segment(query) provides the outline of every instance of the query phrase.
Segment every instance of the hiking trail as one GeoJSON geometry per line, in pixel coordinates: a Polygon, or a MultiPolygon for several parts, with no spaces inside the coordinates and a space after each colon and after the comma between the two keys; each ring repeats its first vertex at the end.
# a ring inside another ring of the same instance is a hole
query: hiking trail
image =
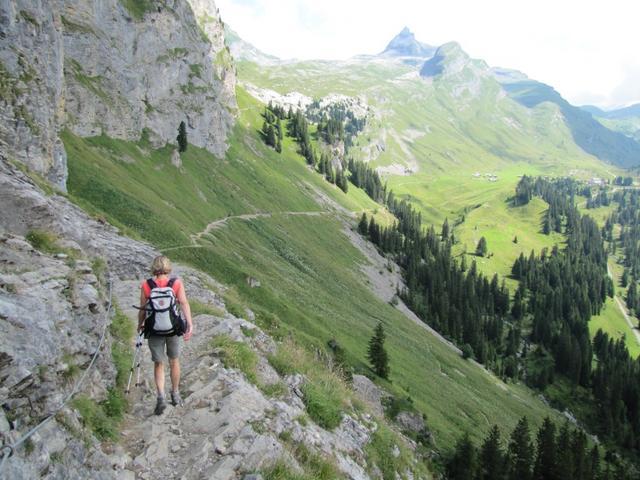
{"type": "MultiPolygon", "coordinates": [[[[142,347],[141,387],[133,387],[129,397],[131,408],[124,422],[122,436],[124,472],[132,478],[151,479],[159,478],[235,480],[257,471],[282,457],[294,462],[287,448],[277,436],[284,431],[290,432],[293,441],[317,448],[336,457],[339,468],[355,479],[369,479],[364,469],[355,459],[364,458],[364,447],[370,437],[370,427],[347,415],[335,432],[329,432],[310,422],[301,422],[306,415],[305,405],[296,392],[303,381],[301,375],[291,375],[281,379],[265,358],[277,350],[274,341],[253,324],[227,313],[218,294],[208,289],[208,285],[218,285],[213,279],[189,269],[177,267],[175,273],[184,279],[189,297],[220,311],[220,315],[201,314],[194,317],[194,334],[190,341],[183,342],[180,359],[182,374],[180,387],[184,405],[173,407],[169,401],[165,412],[160,417],[153,414],[156,397],[151,359],[146,340],[142,347]],[[281,385],[285,393],[275,398],[267,395],[237,370],[225,368],[212,340],[224,334],[234,341],[246,343],[258,354],[257,377],[261,385],[281,385]]],[[[116,290],[120,306],[132,305],[139,301],[139,280],[121,281],[116,290]]],[[[138,311],[130,307],[122,309],[134,323],[138,311]]],[[[165,396],[168,400],[171,384],[166,366],[165,383],[165,396]]]]}

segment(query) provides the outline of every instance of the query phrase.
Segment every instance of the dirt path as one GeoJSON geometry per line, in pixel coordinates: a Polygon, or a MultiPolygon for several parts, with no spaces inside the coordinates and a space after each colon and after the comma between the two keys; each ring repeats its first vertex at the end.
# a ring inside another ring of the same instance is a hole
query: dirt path
{"type": "MultiPolygon", "coordinates": [[[[638,345],[640,345],[640,333],[636,327],[635,328],[631,319],[628,314],[626,309],[620,298],[616,295],[614,295],[615,301],[631,331],[632,331],[638,345]]],[[[611,279],[615,281],[609,263],[607,263],[607,271],[608,275],[611,279]]]]}
{"type": "Polygon", "coordinates": [[[204,236],[221,227],[225,226],[229,220],[239,219],[240,220],[252,220],[258,218],[271,218],[275,216],[321,216],[330,214],[333,212],[321,211],[287,211],[283,212],[271,212],[244,214],[229,216],[211,222],[201,231],[195,234],[189,235],[192,243],[188,244],[161,248],[162,253],[185,248],[201,248],[204,247],[197,242],[204,236]]]}
{"type": "Polygon", "coordinates": [[[232,216],[228,216],[222,219],[216,220],[210,223],[199,233],[191,235],[191,239],[195,244],[203,236],[208,234],[212,231],[225,225],[228,221],[233,219],[248,220],[259,218],[270,218],[274,216],[319,216],[327,214],[331,212],[317,211],[287,211],[283,212],[270,212],[246,214],[232,216]]]}

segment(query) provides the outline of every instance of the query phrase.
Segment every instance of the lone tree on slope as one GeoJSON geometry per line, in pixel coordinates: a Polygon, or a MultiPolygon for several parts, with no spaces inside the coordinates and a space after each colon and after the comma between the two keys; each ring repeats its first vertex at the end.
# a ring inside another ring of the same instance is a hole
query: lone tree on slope
{"type": "Polygon", "coordinates": [[[388,380],[389,372],[388,355],[384,347],[385,333],[381,322],[379,322],[374,331],[374,335],[370,339],[368,347],[368,357],[373,369],[377,375],[388,380]]]}
{"type": "Polygon", "coordinates": [[[487,255],[488,250],[487,243],[485,237],[481,237],[477,245],[476,251],[476,255],[483,257],[487,255]]]}
{"type": "Polygon", "coordinates": [[[187,149],[187,138],[186,125],[184,121],[181,121],[180,125],[179,126],[177,139],[179,152],[185,152],[187,149]]]}

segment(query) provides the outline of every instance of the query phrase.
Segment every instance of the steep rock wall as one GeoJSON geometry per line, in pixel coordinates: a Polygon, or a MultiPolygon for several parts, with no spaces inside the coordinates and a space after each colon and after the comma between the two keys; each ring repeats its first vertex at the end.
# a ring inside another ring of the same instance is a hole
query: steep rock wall
{"type": "Polygon", "coordinates": [[[9,156],[27,165],[32,169],[45,176],[54,184],[63,189],[66,182],[67,171],[64,147],[58,136],[64,109],[63,52],[60,16],[50,8],[49,1],[33,0],[1,0],[0,8],[0,147],[9,156]]]}
{"type": "Polygon", "coordinates": [[[0,149],[7,157],[21,162],[45,177],[60,189],[65,190],[67,171],[64,147],[57,134],[65,127],[81,136],[105,135],[130,140],[138,140],[145,132],[156,147],[175,142],[180,121],[186,122],[189,142],[222,157],[227,149],[226,140],[234,122],[236,76],[229,52],[224,44],[224,29],[214,2],[210,0],[159,0],[146,2],[131,12],[120,0],[58,0],[47,2],[40,0],[0,0],[0,145],[0,149]]]}
{"type": "Polygon", "coordinates": [[[153,2],[153,7],[138,16],[132,14],[117,0],[88,1],[84,0],[58,0],[64,28],[65,75],[66,89],[66,123],[73,132],[81,136],[105,135],[131,140],[139,139],[144,129],[148,131],[150,140],[157,146],[175,142],[180,121],[186,121],[189,143],[208,149],[220,157],[226,151],[226,136],[233,123],[235,76],[232,64],[226,61],[222,26],[213,0],[193,2],[197,10],[186,0],[153,2]]]}

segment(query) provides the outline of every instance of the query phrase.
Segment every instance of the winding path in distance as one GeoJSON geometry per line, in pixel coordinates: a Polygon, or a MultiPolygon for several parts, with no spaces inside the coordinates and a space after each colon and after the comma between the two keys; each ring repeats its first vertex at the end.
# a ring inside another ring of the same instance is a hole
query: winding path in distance
{"type": "Polygon", "coordinates": [[[208,234],[212,231],[226,225],[229,220],[237,219],[244,220],[250,220],[258,218],[269,218],[280,215],[281,216],[321,216],[329,214],[333,212],[323,211],[286,211],[282,212],[272,212],[252,213],[228,216],[211,222],[201,231],[195,234],[190,234],[191,244],[174,246],[159,249],[164,252],[185,248],[199,248],[203,246],[197,243],[203,236],[208,234]]]}

